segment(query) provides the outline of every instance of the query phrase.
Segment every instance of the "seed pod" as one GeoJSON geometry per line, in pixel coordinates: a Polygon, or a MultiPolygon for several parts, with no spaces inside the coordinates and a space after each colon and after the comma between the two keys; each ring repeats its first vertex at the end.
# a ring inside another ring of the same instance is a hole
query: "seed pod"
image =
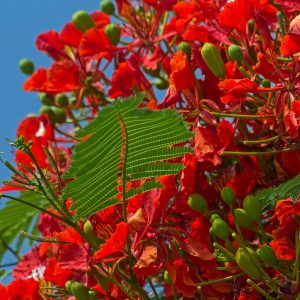
{"type": "Polygon", "coordinates": [[[267,265],[277,267],[279,264],[278,260],[271,246],[267,245],[266,245],[256,250],[256,252],[258,256],[261,260],[262,261],[267,265]]]}
{"type": "Polygon", "coordinates": [[[56,104],[60,107],[64,107],[68,106],[69,103],[68,98],[65,94],[61,93],[59,94],[57,94],[56,97],[56,104]]]}
{"type": "Polygon", "coordinates": [[[89,294],[89,300],[98,300],[99,299],[97,293],[94,291],[90,291],[88,292],[89,294]]]}
{"type": "Polygon", "coordinates": [[[216,76],[223,79],[225,76],[225,72],[226,72],[224,64],[221,56],[219,51],[214,45],[209,43],[205,43],[202,48],[201,50],[201,54],[206,64],[212,73],[216,76]]]}
{"type": "Polygon", "coordinates": [[[221,194],[221,196],[224,202],[230,206],[231,207],[233,207],[234,202],[235,198],[234,192],[230,187],[226,186],[222,189],[221,194]]]}
{"type": "Polygon", "coordinates": [[[228,51],[228,55],[230,59],[230,60],[237,61],[239,62],[243,60],[244,56],[243,58],[243,52],[239,46],[235,45],[231,45],[230,47],[229,45],[228,51]]]}
{"type": "Polygon", "coordinates": [[[113,23],[106,25],[104,29],[105,34],[111,43],[111,44],[116,45],[119,43],[121,36],[121,32],[120,28],[117,24],[113,23]]]}
{"type": "Polygon", "coordinates": [[[60,123],[60,124],[65,122],[66,120],[66,115],[63,109],[55,107],[53,107],[52,110],[54,114],[54,119],[55,123],[60,123]]]}
{"type": "Polygon", "coordinates": [[[262,86],[265,88],[269,88],[271,86],[271,82],[269,80],[265,79],[264,78],[261,82],[262,86]]]}
{"type": "Polygon", "coordinates": [[[46,93],[41,93],[39,94],[39,98],[41,102],[41,103],[47,106],[51,106],[54,105],[54,100],[52,96],[46,93]]]}
{"type": "Polygon", "coordinates": [[[110,15],[114,15],[115,13],[115,7],[112,1],[108,0],[103,0],[100,5],[100,7],[101,11],[105,13],[106,14],[110,15]]]}
{"type": "Polygon", "coordinates": [[[210,219],[211,224],[212,223],[217,219],[222,220],[220,216],[217,214],[212,214],[211,218],[210,219]]]}
{"type": "Polygon", "coordinates": [[[256,280],[260,280],[263,276],[260,270],[253,262],[253,260],[258,260],[257,254],[250,248],[247,247],[247,252],[244,248],[239,248],[236,254],[235,260],[238,265],[243,272],[248,275],[252,278],[256,280]]]}
{"type": "Polygon", "coordinates": [[[190,43],[186,42],[187,41],[183,41],[178,45],[178,49],[183,51],[186,55],[189,60],[191,56],[191,48],[190,43]]]}
{"type": "Polygon", "coordinates": [[[29,60],[25,58],[19,61],[19,67],[22,72],[27,75],[31,75],[34,71],[34,63],[33,65],[32,61],[29,60]]]}
{"type": "Polygon", "coordinates": [[[99,242],[96,236],[95,236],[93,228],[91,223],[88,219],[84,224],[83,229],[85,236],[86,239],[93,248],[97,249],[99,245],[99,242]]]}
{"type": "Polygon", "coordinates": [[[238,208],[236,209],[234,209],[234,215],[236,219],[236,221],[241,228],[246,229],[251,229],[253,225],[253,223],[252,221],[247,214],[244,209],[238,208]]]}
{"type": "Polygon", "coordinates": [[[91,28],[95,27],[95,23],[94,22],[88,13],[84,11],[78,11],[73,14],[72,20],[75,27],[82,32],[84,32],[91,28]]]}
{"type": "Polygon", "coordinates": [[[74,282],[71,287],[72,294],[76,297],[77,300],[85,300],[89,299],[89,289],[85,286],[79,282],[74,282]]]}
{"type": "Polygon", "coordinates": [[[246,196],[243,203],[243,207],[246,213],[252,221],[260,222],[262,213],[262,208],[259,199],[256,197],[251,195],[247,195],[249,196],[246,196]]]}
{"type": "Polygon", "coordinates": [[[164,278],[165,282],[170,283],[168,284],[172,284],[172,280],[167,270],[166,272],[165,270],[164,274],[164,278]]]}
{"type": "Polygon", "coordinates": [[[73,280],[68,280],[65,284],[65,288],[68,293],[71,294],[72,294],[72,286],[75,281],[73,280]]]}
{"type": "Polygon", "coordinates": [[[213,221],[212,225],[213,231],[216,237],[223,240],[228,240],[230,232],[229,228],[226,222],[220,219],[217,219],[213,221]]]}
{"type": "Polygon", "coordinates": [[[207,202],[204,197],[199,194],[191,194],[189,198],[188,199],[188,204],[190,207],[192,209],[197,212],[206,212],[207,210],[207,202]]]}
{"type": "Polygon", "coordinates": [[[251,18],[248,22],[248,28],[250,33],[253,33],[255,24],[255,21],[252,19],[251,18]]]}

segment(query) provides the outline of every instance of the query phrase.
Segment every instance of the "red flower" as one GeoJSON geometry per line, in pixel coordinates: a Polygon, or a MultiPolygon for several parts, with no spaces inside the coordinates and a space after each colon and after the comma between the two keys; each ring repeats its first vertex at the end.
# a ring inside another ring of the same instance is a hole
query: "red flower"
{"type": "Polygon", "coordinates": [[[7,293],[9,296],[9,298],[4,298],[2,299],[11,300],[21,300],[19,299],[26,300],[39,300],[40,298],[38,290],[39,286],[39,283],[32,279],[28,279],[26,280],[15,280],[11,282],[7,288],[7,293]]]}

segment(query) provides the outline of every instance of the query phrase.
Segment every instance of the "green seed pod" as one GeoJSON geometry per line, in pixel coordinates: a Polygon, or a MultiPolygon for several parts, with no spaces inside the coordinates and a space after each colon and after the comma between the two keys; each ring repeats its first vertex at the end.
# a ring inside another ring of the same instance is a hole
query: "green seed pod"
{"type": "Polygon", "coordinates": [[[230,187],[226,186],[222,189],[221,194],[222,200],[231,207],[233,207],[234,202],[235,198],[234,192],[230,187]]]}
{"type": "Polygon", "coordinates": [[[217,214],[212,214],[211,218],[210,219],[211,224],[212,223],[216,220],[218,220],[216,219],[222,220],[220,216],[217,214]]]}
{"type": "Polygon", "coordinates": [[[167,80],[160,78],[156,78],[158,79],[155,79],[154,83],[155,87],[159,89],[160,90],[164,90],[168,88],[169,86],[169,84],[167,80]]]}
{"type": "Polygon", "coordinates": [[[263,276],[260,270],[253,262],[253,260],[258,261],[258,259],[257,255],[252,249],[247,247],[247,252],[244,248],[239,248],[236,254],[235,260],[238,265],[243,272],[248,275],[252,278],[256,280],[260,280],[263,276]]]}
{"type": "Polygon", "coordinates": [[[252,19],[251,18],[248,22],[248,28],[250,33],[253,33],[255,24],[255,21],[252,19]]]}
{"type": "Polygon", "coordinates": [[[81,283],[79,282],[74,282],[71,287],[72,294],[76,297],[77,300],[85,300],[89,299],[89,289],[81,283]]]}
{"type": "Polygon", "coordinates": [[[256,252],[258,256],[261,260],[263,262],[267,265],[276,267],[280,264],[279,263],[275,254],[271,246],[267,245],[266,245],[256,250],[256,252]]]}
{"type": "Polygon", "coordinates": [[[99,299],[97,293],[94,291],[90,291],[88,292],[89,294],[89,300],[98,300],[99,299]]]}
{"type": "Polygon", "coordinates": [[[192,209],[197,212],[206,212],[207,210],[207,202],[205,198],[202,195],[198,194],[191,194],[189,198],[188,199],[188,204],[190,207],[192,209]]]}
{"type": "Polygon", "coordinates": [[[84,32],[91,28],[95,27],[95,23],[94,22],[88,13],[84,11],[78,11],[73,14],[72,20],[75,27],[82,32],[84,32]]]}
{"type": "Polygon", "coordinates": [[[119,43],[121,36],[121,32],[120,28],[117,24],[113,23],[106,25],[104,29],[105,34],[111,43],[111,44],[116,45],[119,43]]]}
{"type": "Polygon", "coordinates": [[[271,82],[269,80],[265,79],[264,78],[261,82],[261,85],[265,88],[270,88],[271,84],[271,82]]]}
{"type": "Polygon", "coordinates": [[[216,76],[223,79],[225,76],[225,72],[226,72],[224,64],[218,48],[212,44],[208,43],[205,43],[202,48],[201,50],[201,54],[206,64],[212,73],[216,76]]]}
{"type": "Polygon", "coordinates": [[[42,105],[39,111],[39,112],[41,115],[44,114],[48,114],[52,113],[52,111],[50,107],[45,105],[43,105],[43,107],[42,105]]]}
{"type": "Polygon", "coordinates": [[[19,61],[19,67],[22,72],[27,75],[31,75],[34,71],[34,66],[33,62],[25,58],[19,61]]]}
{"type": "Polygon", "coordinates": [[[213,221],[212,225],[213,231],[216,237],[223,240],[228,240],[230,232],[229,228],[226,222],[220,219],[217,219],[213,221]]]}
{"type": "Polygon", "coordinates": [[[68,98],[65,94],[61,93],[59,94],[57,94],[56,97],[56,104],[60,107],[64,107],[68,106],[69,103],[68,98]]]}
{"type": "Polygon", "coordinates": [[[88,219],[84,224],[83,229],[85,236],[86,239],[93,248],[97,249],[99,247],[99,243],[98,239],[95,235],[92,224],[91,223],[88,219]]]}
{"type": "Polygon", "coordinates": [[[66,115],[63,109],[55,107],[53,107],[52,110],[54,114],[54,119],[55,123],[60,123],[60,124],[65,122],[66,120],[66,115]]]}
{"type": "Polygon", "coordinates": [[[243,54],[243,52],[239,46],[235,45],[231,45],[230,47],[229,45],[228,51],[228,55],[230,59],[231,60],[240,62],[244,59],[243,54]]]}
{"type": "Polygon", "coordinates": [[[246,213],[252,221],[260,222],[262,213],[262,208],[259,199],[256,197],[251,195],[247,195],[249,196],[246,196],[243,202],[243,207],[246,213]]]}
{"type": "Polygon", "coordinates": [[[244,229],[248,229],[248,230],[252,228],[253,224],[252,220],[249,217],[244,209],[238,208],[236,209],[234,209],[234,215],[236,219],[236,221],[240,227],[244,229]]]}
{"type": "Polygon", "coordinates": [[[178,49],[183,51],[186,55],[189,60],[191,56],[191,48],[190,43],[183,41],[178,45],[178,49]]]}
{"type": "Polygon", "coordinates": [[[41,93],[39,94],[39,98],[41,102],[41,103],[47,106],[51,106],[54,105],[54,100],[52,96],[46,93],[41,93]]]}
{"type": "Polygon", "coordinates": [[[75,281],[73,280],[68,280],[65,284],[65,288],[68,293],[71,294],[72,294],[72,286],[75,281]]]}
{"type": "Polygon", "coordinates": [[[164,274],[164,278],[165,282],[170,283],[168,284],[172,284],[172,280],[167,270],[166,272],[165,270],[164,274]]]}
{"type": "Polygon", "coordinates": [[[210,236],[215,236],[215,232],[213,227],[210,227],[209,232],[210,236]]]}
{"type": "Polygon", "coordinates": [[[104,0],[100,3],[100,7],[101,11],[105,13],[106,14],[110,15],[114,15],[115,13],[115,7],[112,1],[108,0],[104,0]]]}

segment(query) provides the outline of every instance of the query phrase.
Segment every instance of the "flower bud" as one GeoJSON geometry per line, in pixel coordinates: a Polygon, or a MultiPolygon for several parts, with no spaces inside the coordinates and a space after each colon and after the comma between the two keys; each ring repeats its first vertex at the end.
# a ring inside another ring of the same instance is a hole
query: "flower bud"
{"type": "Polygon", "coordinates": [[[41,93],[39,94],[39,98],[41,102],[41,103],[47,106],[51,106],[54,105],[54,100],[52,96],[46,93],[41,93]]]}
{"type": "Polygon", "coordinates": [[[178,45],[178,49],[183,51],[186,55],[188,59],[191,57],[191,48],[190,43],[186,42],[187,41],[183,41],[178,45]]]}
{"type": "Polygon", "coordinates": [[[84,32],[91,28],[95,27],[95,23],[94,22],[88,13],[84,11],[78,11],[73,14],[72,20],[75,27],[82,32],[84,32]]]}
{"type": "Polygon", "coordinates": [[[60,124],[65,122],[66,120],[66,115],[63,109],[55,107],[53,107],[52,110],[54,114],[54,119],[55,123],[60,123],[60,124]]]}
{"type": "Polygon", "coordinates": [[[258,256],[261,260],[263,262],[267,265],[276,267],[280,264],[279,263],[272,247],[268,245],[266,245],[256,250],[256,252],[258,256]]]}
{"type": "Polygon", "coordinates": [[[269,80],[265,79],[264,78],[261,82],[261,85],[265,88],[270,88],[271,84],[271,82],[269,80]]]}
{"type": "Polygon", "coordinates": [[[225,76],[225,72],[226,72],[224,64],[218,48],[212,44],[208,43],[205,43],[202,48],[201,50],[201,54],[206,64],[212,73],[216,76],[223,79],[225,76]]]}
{"type": "Polygon", "coordinates": [[[197,212],[206,212],[207,210],[207,202],[204,197],[199,194],[191,194],[189,198],[188,199],[188,204],[190,207],[192,209],[197,212]]]}
{"type": "Polygon", "coordinates": [[[100,5],[100,7],[101,11],[108,15],[114,15],[115,13],[115,7],[112,1],[108,0],[103,0],[100,5]]]}
{"type": "Polygon", "coordinates": [[[230,47],[229,45],[228,51],[228,55],[230,59],[230,60],[237,61],[239,62],[243,60],[244,56],[243,58],[243,52],[239,46],[235,45],[231,45],[230,47]]]}
{"type": "Polygon", "coordinates": [[[19,67],[22,72],[27,75],[31,75],[34,71],[34,63],[33,65],[32,61],[29,60],[25,58],[19,61],[19,67]]]}
{"type": "Polygon", "coordinates": [[[79,282],[74,282],[71,287],[72,294],[76,297],[77,300],[85,300],[89,299],[89,292],[88,294],[89,289],[81,283],[79,282]]]}
{"type": "Polygon", "coordinates": [[[106,25],[104,29],[105,34],[111,43],[111,44],[116,45],[119,43],[121,36],[121,32],[120,28],[117,24],[113,23],[106,25]]]}
{"type": "Polygon", "coordinates": [[[226,222],[220,219],[217,219],[213,221],[212,225],[213,231],[216,237],[223,240],[228,240],[230,232],[229,228],[226,222]]]}
{"type": "Polygon", "coordinates": [[[253,33],[255,25],[255,21],[252,19],[251,18],[248,22],[248,28],[250,33],[253,33]]]}
{"type": "Polygon", "coordinates": [[[234,192],[230,187],[226,186],[222,189],[221,194],[221,196],[224,202],[230,206],[231,207],[233,207],[234,202],[235,198],[234,192]]]}
{"type": "Polygon", "coordinates": [[[88,219],[84,224],[83,229],[85,236],[86,239],[91,246],[96,249],[99,247],[99,241],[97,237],[95,236],[92,224],[91,223],[88,219]]]}
{"type": "Polygon", "coordinates": [[[57,94],[56,97],[56,104],[60,107],[64,107],[68,106],[69,103],[68,98],[65,94],[61,93],[59,94],[57,94]]]}
{"type": "Polygon", "coordinates": [[[210,219],[211,224],[212,223],[217,219],[222,220],[220,216],[217,214],[212,214],[211,218],[210,219]]]}
{"type": "Polygon", "coordinates": [[[258,259],[257,255],[251,248],[247,247],[247,252],[244,248],[239,248],[236,254],[235,260],[238,265],[243,272],[248,275],[252,278],[256,280],[259,280],[263,278],[262,274],[260,270],[253,261],[258,261],[258,259]]]}
{"type": "Polygon", "coordinates": [[[72,294],[72,286],[75,281],[73,280],[68,280],[65,284],[65,288],[68,293],[71,294],[72,294]]]}
{"type": "Polygon", "coordinates": [[[251,229],[253,225],[253,223],[251,219],[249,217],[244,209],[238,208],[236,209],[234,209],[234,215],[237,223],[241,228],[246,229],[251,229]]]}
{"type": "Polygon", "coordinates": [[[98,300],[99,299],[97,293],[94,291],[90,291],[88,292],[89,294],[89,299],[87,300],[98,300]]]}
{"type": "Polygon", "coordinates": [[[246,196],[243,203],[243,207],[246,213],[252,221],[260,222],[262,213],[262,208],[259,199],[256,197],[251,195],[247,195],[249,196],[246,196]]]}

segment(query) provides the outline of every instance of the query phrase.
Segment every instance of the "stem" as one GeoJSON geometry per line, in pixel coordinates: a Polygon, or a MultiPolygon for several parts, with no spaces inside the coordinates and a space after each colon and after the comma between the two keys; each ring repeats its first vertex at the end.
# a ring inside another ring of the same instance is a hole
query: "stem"
{"type": "Polygon", "coordinates": [[[270,142],[275,141],[281,137],[281,135],[278,135],[267,139],[261,140],[245,140],[241,142],[245,145],[252,144],[259,144],[266,143],[270,142]]]}
{"type": "Polygon", "coordinates": [[[292,277],[294,279],[299,283],[299,268],[300,244],[300,231],[298,227],[295,234],[296,253],[295,265],[294,266],[292,277]]]}
{"type": "Polygon", "coordinates": [[[266,299],[272,300],[276,300],[276,299],[272,297],[265,291],[256,284],[250,279],[247,279],[247,283],[250,285],[262,295],[265,297],[266,297],[266,299]]]}
{"type": "Polygon", "coordinates": [[[213,245],[215,249],[216,248],[222,252],[229,260],[234,261],[235,261],[235,256],[225,248],[219,244],[215,242],[213,245]]]}
{"type": "Polygon", "coordinates": [[[0,265],[0,268],[4,268],[17,265],[19,263],[17,262],[11,262],[13,263],[8,263],[0,265]]]}
{"type": "Polygon", "coordinates": [[[21,258],[16,251],[12,249],[4,239],[0,236],[0,239],[4,247],[13,254],[14,257],[19,261],[21,258]]]}
{"type": "Polygon", "coordinates": [[[159,300],[159,297],[153,284],[151,280],[151,278],[147,278],[147,280],[152,290],[155,297],[155,299],[159,300]]]}
{"type": "Polygon", "coordinates": [[[273,155],[281,153],[289,152],[290,151],[294,151],[294,149],[288,148],[285,148],[281,149],[265,151],[249,151],[245,152],[241,151],[225,151],[220,155],[225,156],[248,156],[255,155],[253,156],[268,155],[273,155]]]}
{"type": "Polygon", "coordinates": [[[198,284],[198,286],[202,286],[201,287],[214,284],[226,281],[229,281],[235,278],[239,277],[244,276],[244,273],[237,273],[239,274],[230,275],[232,276],[227,276],[223,278],[213,280],[204,282],[198,284]]]}

